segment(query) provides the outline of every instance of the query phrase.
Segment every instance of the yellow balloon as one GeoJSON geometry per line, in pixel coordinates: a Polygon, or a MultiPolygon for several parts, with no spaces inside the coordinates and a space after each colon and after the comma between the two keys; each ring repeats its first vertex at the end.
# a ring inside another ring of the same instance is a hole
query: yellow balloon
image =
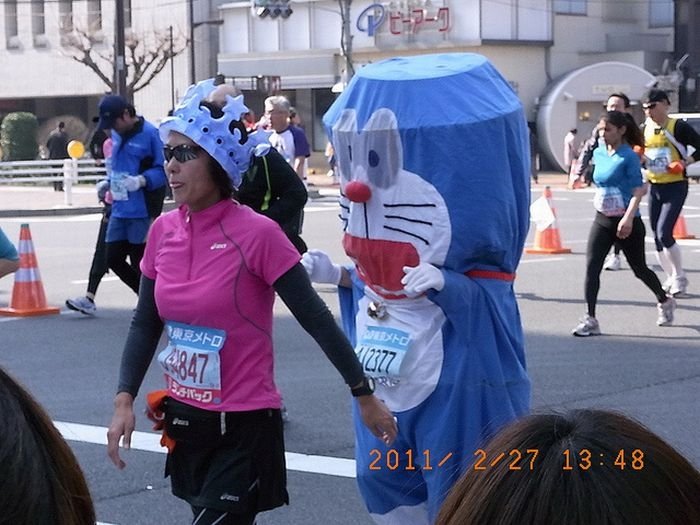
{"type": "Polygon", "coordinates": [[[85,149],[83,143],[77,140],[73,140],[68,143],[67,147],[67,151],[69,155],[72,159],[77,159],[83,156],[85,149]]]}

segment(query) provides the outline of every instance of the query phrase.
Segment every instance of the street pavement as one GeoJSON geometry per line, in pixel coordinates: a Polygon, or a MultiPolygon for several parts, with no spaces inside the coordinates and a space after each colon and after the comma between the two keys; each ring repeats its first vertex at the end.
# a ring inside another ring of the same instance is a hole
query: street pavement
{"type": "MultiPolygon", "coordinates": [[[[625,263],[620,272],[603,272],[598,315],[604,336],[578,339],[569,334],[584,310],[583,279],[586,240],[592,215],[592,190],[566,191],[564,175],[544,175],[531,189],[534,200],[546,184],[552,186],[562,242],[573,253],[553,256],[524,255],[515,284],[525,333],[528,367],[532,382],[532,405],[534,412],[589,407],[615,409],[638,418],[700,467],[700,406],[697,401],[700,380],[700,240],[680,241],[690,282],[690,296],[679,301],[674,327],[657,327],[653,295],[634,277],[625,263]]],[[[61,315],[22,319],[0,319],[0,364],[25,384],[48,411],[69,442],[85,472],[101,522],[118,525],[187,524],[190,520],[188,507],[170,494],[168,480],[163,478],[163,455],[146,419],[139,415],[136,426],[143,439],[124,455],[129,466],[118,472],[105,457],[104,434],[111,416],[112,402],[122,348],[136,299],[133,293],[111,275],[104,280],[97,295],[98,315],[93,319],[64,309],[64,299],[84,294],[99,218],[97,213],[56,216],[45,213],[41,216],[2,216],[0,224],[12,241],[17,239],[20,223],[29,223],[49,304],[62,307],[61,315]]],[[[370,525],[352,478],[354,445],[347,392],[338,375],[282,304],[276,304],[274,341],[277,355],[276,376],[292,419],[286,428],[291,506],[263,514],[260,525],[370,525]]],[[[337,261],[347,260],[342,252],[334,191],[325,175],[312,175],[311,182],[321,191],[307,206],[304,237],[310,247],[324,249],[337,261]]],[[[0,210],[20,201],[27,210],[43,201],[46,211],[62,196],[49,190],[28,192],[18,201],[16,193],[0,186],[0,210]]],[[[700,236],[700,185],[692,184],[684,213],[689,231],[700,236]]],[[[337,316],[338,310],[334,287],[318,285],[317,290],[337,316]]],[[[152,365],[141,393],[161,387],[163,378],[152,365]]],[[[0,306],[10,301],[12,278],[0,279],[0,306]]],[[[94,193],[85,192],[85,207],[95,203],[94,193]]],[[[653,244],[647,239],[647,253],[652,263],[653,244]]],[[[527,244],[534,242],[532,228],[527,244]]]]}

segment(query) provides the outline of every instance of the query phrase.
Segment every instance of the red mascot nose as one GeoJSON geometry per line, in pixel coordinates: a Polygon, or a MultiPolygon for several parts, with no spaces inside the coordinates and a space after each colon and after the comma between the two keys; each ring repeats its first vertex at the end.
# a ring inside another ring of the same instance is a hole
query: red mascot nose
{"type": "Polygon", "coordinates": [[[370,187],[366,184],[362,182],[356,181],[352,181],[346,185],[345,190],[345,196],[353,202],[360,203],[364,203],[368,201],[371,197],[371,192],[370,187]]]}

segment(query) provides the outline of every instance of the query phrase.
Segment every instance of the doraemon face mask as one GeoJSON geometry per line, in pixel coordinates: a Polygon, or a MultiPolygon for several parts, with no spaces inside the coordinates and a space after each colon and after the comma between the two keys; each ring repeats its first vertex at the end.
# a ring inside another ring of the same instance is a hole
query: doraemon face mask
{"type": "Polygon", "coordinates": [[[403,149],[394,113],[386,108],[381,108],[373,113],[363,129],[357,130],[356,111],[349,109],[344,111],[334,128],[335,147],[341,178],[341,219],[344,225],[343,245],[347,254],[355,263],[362,279],[377,293],[389,299],[403,297],[401,280],[404,266],[415,266],[421,261],[443,265],[451,237],[450,222],[445,202],[433,185],[419,176],[403,168],[403,149]]]}

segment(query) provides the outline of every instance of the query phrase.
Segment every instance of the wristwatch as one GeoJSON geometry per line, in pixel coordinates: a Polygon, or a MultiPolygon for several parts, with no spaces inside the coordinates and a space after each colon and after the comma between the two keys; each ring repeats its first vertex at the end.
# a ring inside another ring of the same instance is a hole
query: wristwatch
{"type": "Polygon", "coordinates": [[[365,396],[373,394],[375,389],[375,381],[373,378],[365,376],[361,384],[355,388],[351,388],[351,392],[353,397],[365,396]]]}

